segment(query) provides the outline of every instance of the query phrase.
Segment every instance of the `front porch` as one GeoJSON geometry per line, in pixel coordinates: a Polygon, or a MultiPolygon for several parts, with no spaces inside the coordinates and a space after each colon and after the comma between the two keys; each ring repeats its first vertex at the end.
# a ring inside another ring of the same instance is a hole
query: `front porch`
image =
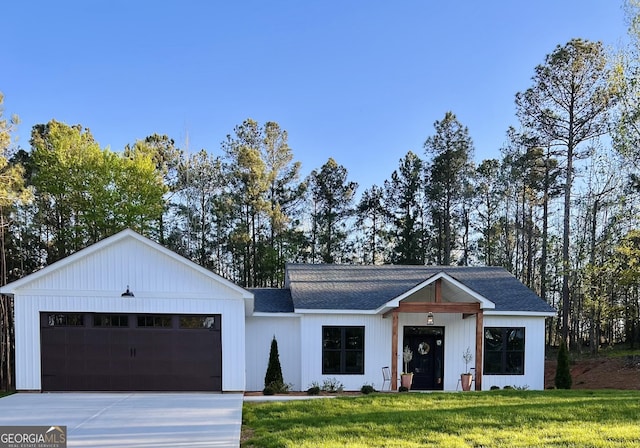
{"type": "MultiPolygon", "coordinates": [[[[429,334],[428,328],[443,328],[442,337],[433,340],[436,344],[441,343],[443,348],[434,347],[433,356],[444,356],[441,360],[435,359],[428,365],[437,368],[445,368],[442,374],[443,388],[435,387],[427,390],[456,390],[453,381],[464,370],[459,366],[463,351],[458,351],[466,342],[473,354],[475,372],[474,376],[475,390],[482,390],[483,354],[483,308],[493,308],[493,304],[444,274],[440,274],[418,286],[401,297],[384,313],[383,318],[392,318],[391,345],[391,390],[398,390],[399,365],[402,361],[403,347],[407,345],[407,326],[417,327],[416,323],[425,329],[425,335],[429,334]],[[462,331],[455,321],[473,319],[473,330],[471,334],[464,330],[462,335],[454,333],[462,331]],[[400,319],[403,319],[402,343],[400,344],[400,319]],[[448,327],[447,336],[453,343],[447,344],[444,337],[444,331],[448,327]],[[449,370],[457,368],[460,370],[454,373],[449,370]]],[[[431,343],[423,342],[427,352],[431,350],[431,343]]],[[[420,353],[425,360],[429,353],[420,353]]],[[[434,374],[435,384],[437,384],[438,375],[434,374]]]]}

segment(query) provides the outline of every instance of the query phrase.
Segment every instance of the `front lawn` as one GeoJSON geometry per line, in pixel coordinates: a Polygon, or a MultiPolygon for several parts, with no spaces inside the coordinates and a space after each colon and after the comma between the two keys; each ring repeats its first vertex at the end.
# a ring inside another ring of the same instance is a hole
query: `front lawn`
{"type": "Polygon", "coordinates": [[[458,393],[388,393],[363,396],[299,401],[260,403],[245,403],[243,410],[243,447],[367,447],[614,447],[640,446],[640,392],[636,391],[502,391],[458,393]]]}

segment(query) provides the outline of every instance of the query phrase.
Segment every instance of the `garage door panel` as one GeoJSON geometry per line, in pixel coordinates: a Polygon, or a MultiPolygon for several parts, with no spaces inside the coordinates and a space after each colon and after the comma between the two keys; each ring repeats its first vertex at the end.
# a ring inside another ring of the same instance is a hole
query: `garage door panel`
{"type": "Polygon", "coordinates": [[[181,328],[179,316],[157,315],[130,315],[127,320],[115,315],[95,317],[99,327],[93,327],[93,315],[86,315],[84,320],[75,315],[67,319],[58,313],[52,318],[41,314],[41,330],[42,389],[46,391],[78,391],[82,390],[117,391],[221,391],[221,348],[220,315],[190,320],[195,322],[201,321],[215,322],[214,328],[181,328]],[[50,325],[51,322],[73,325],[50,325]],[[172,328],[162,327],[171,322],[172,328]],[[114,322],[120,326],[109,327],[114,322]],[[80,321],[84,326],[77,326],[80,321]]]}

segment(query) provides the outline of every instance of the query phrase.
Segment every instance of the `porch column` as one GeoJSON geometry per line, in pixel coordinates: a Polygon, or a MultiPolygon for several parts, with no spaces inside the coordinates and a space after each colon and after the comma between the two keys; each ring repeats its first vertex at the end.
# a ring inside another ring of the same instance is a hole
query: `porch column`
{"type": "Polygon", "coordinates": [[[396,391],[398,382],[398,368],[397,364],[398,356],[398,312],[393,310],[392,317],[392,347],[391,354],[392,358],[391,363],[391,390],[396,391]]]}
{"type": "Polygon", "coordinates": [[[476,391],[482,391],[482,374],[483,362],[482,355],[483,337],[484,333],[483,328],[483,311],[479,310],[476,314],[476,330],[475,365],[475,387],[476,391]]]}

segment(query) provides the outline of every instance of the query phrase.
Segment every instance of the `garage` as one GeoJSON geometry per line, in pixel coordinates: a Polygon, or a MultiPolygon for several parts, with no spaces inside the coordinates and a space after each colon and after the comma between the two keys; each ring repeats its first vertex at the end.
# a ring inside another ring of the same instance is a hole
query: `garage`
{"type": "Polygon", "coordinates": [[[245,319],[253,310],[254,298],[252,293],[131,230],[127,229],[9,284],[0,287],[0,293],[14,297],[16,388],[20,391],[81,391],[238,392],[246,389],[245,319]]]}
{"type": "Polygon", "coordinates": [[[43,312],[40,317],[41,329],[41,366],[43,391],[222,391],[221,316],[148,314],[88,313],[75,313],[43,312]]]}

